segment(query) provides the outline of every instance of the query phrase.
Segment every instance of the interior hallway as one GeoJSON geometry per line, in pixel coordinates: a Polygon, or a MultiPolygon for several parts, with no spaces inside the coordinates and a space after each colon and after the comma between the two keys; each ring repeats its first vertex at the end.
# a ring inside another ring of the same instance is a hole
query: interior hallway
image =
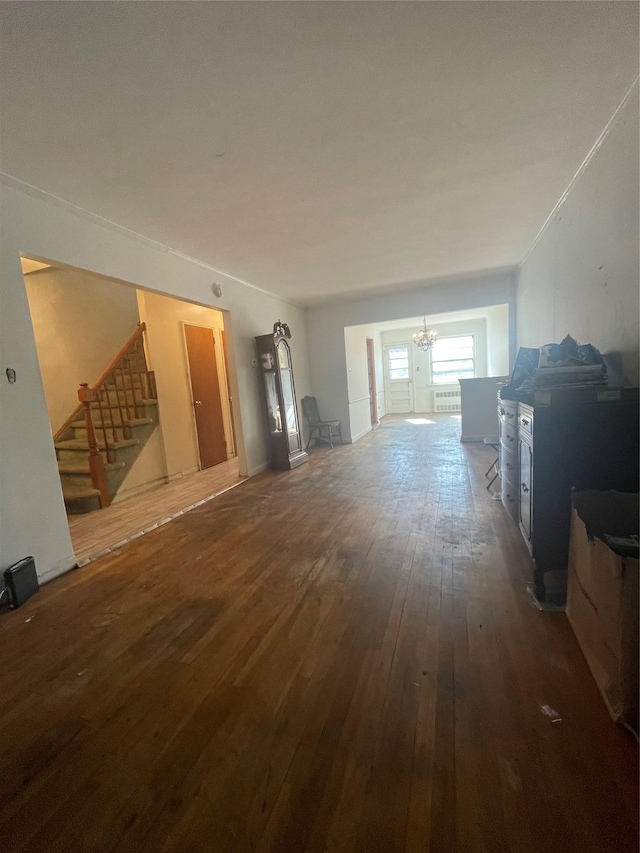
{"type": "Polygon", "coordinates": [[[0,835],[3,851],[280,851],[380,851],[579,851],[585,853],[637,851],[637,748],[632,736],[612,725],[564,614],[537,612],[525,592],[529,558],[519,533],[484,488],[490,450],[458,443],[459,422],[448,416],[427,416],[428,424],[389,418],[357,444],[311,450],[310,462],[289,473],[266,472],[111,554],[49,584],[19,611],[1,615],[3,686],[0,702],[0,835]],[[545,703],[560,711],[563,721],[554,725],[539,709],[545,703]]]}

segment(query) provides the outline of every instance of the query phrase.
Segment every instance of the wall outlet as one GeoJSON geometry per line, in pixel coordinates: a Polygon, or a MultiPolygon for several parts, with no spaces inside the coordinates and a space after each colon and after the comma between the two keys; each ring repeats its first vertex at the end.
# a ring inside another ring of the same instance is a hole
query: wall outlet
{"type": "Polygon", "coordinates": [[[251,365],[252,367],[256,367],[258,366],[258,362],[257,358],[253,357],[251,360],[251,365]]]}

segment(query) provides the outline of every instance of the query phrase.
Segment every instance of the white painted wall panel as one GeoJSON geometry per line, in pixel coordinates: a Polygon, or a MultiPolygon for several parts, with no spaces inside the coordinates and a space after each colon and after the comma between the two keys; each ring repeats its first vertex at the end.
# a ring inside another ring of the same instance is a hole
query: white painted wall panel
{"type": "Polygon", "coordinates": [[[634,95],[552,219],[521,268],[517,286],[517,339],[520,346],[536,347],[551,342],[559,342],[568,332],[581,343],[592,343],[603,352],[621,352],[627,381],[638,384],[639,295],[638,134],[638,90],[634,95]]]}

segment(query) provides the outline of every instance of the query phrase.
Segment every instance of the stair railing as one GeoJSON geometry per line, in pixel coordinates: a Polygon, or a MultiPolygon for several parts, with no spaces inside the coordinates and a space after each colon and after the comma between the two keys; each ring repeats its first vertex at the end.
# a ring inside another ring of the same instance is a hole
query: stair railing
{"type": "Polygon", "coordinates": [[[115,461],[115,445],[119,442],[118,429],[124,438],[131,438],[130,421],[144,417],[144,407],[140,400],[157,398],[154,372],[148,369],[143,340],[146,325],[141,323],[99,378],[93,385],[81,383],[78,393],[80,404],[55,435],[54,440],[58,440],[83,411],[87,434],[89,465],[93,487],[100,492],[100,501],[102,508],[110,505],[106,470],[102,451],[106,452],[107,463],[115,461]],[[102,440],[98,440],[97,429],[102,433],[102,440]]]}

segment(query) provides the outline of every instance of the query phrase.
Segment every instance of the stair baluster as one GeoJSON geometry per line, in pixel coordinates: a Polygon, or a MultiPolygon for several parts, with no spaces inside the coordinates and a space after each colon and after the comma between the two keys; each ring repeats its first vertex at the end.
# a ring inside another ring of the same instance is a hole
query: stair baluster
{"type": "MultiPolygon", "coordinates": [[[[110,377],[114,385],[116,398],[117,401],[121,425],[124,427],[126,421],[131,420],[131,413],[128,406],[126,388],[123,381],[123,387],[126,415],[125,417],[121,400],[120,389],[118,383],[118,375],[115,369],[112,372],[110,377]]],[[[109,391],[107,389],[107,399],[110,399],[109,391]]]]}
{"type": "MultiPolygon", "coordinates": [[[[134,375],[131,366],[131,358],[134,356],[130,356],[126,361],[128,374],[130,379],[130,386],[133,400],[134,412],[134,416],[138,419],[140,416],[139,404],[136,396],[135,389],[134,375]]],[[[140,386],[142,390],[141,374],[138,371],[137,375],[140,382],[140,386]]],[[[134,352],[137,360],[138,354],[138,342],[134,352]]],[[[124,375],[123,380],[124,382],[124,375]]]]}
{"type": "Polygon", "coordinates": [[[91,404],[96,398],[96,392],[88,386],[88,383],[82,383],[78,392],[78,396],[84,410],[85,420],[87,431],[87,442],[89,446],[89,465],[93,486],[100,494],[100,503],[103,508],[109,506],[111,502],[109,494],[105,466],[96,436],[91,411],[91,404]]]}

